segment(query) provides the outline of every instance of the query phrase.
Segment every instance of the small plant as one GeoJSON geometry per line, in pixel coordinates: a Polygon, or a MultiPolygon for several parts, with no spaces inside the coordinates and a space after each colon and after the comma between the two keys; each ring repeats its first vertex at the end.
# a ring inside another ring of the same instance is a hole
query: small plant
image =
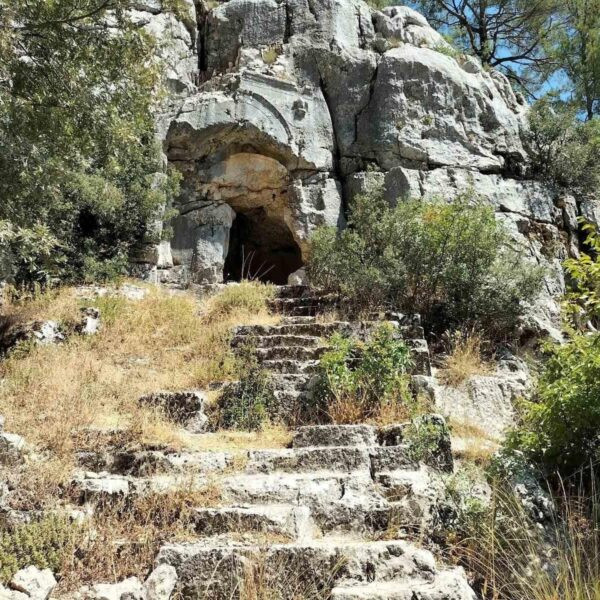
{"type": "Polygon", "coordinates": [[[439,373],[439,377],[442,382],[448,385],[455,386],[459,385],[474,375],[486,374],[491,371],[490,365],[483,359],[482,352],[483,341],[480,334],[474,331],[468,332],[458,330],[451,334],[447,332],[446,337],[449,351],[447,356],[443,362],[442,368],[439,373]]]}
{"type": "Polygon", "coordinates": [[[335,333],[329,340],[329,350],[321,357],[319,392],[321,409],[325,411],[334,423],[357,423],[367,420],[385,420],[396,421],[410,413],[412,401],[408,386],[407,371],[411,365],[410,351],[404,342],[396,337],[393,327],[388,324],[384,324],[375,330],[367,342],[362,342],[335,333]]]}
{"type": "Polygon", "coordinates": [[[37,521],[17,526],[13,531],[0,531],[0,582],[8,582],[19,569],[32,565],[36,566],[41,569],[48,568],[55,572],[59,572],[66,561],[73,551],[80,532],[68,519],[56,516],[50,516],[37,521]]]}
{"type": "Polygon", "coordinates": [[[266,310],[267,301],[274,296],[274,287],[257,281],[243,281],[238,284],[233,285],[229,285],[220,293],[209,300],[204,316],[206,320],[228,316],[245,312],[258,312],[266,310]]]}
{"type": "Polygon", "coordinates": [[[268,65],[272,65],[276,62],[282,51],[280,47],[274,46],[269,46],[261,51],[261,56],[264,63],[268,65]]]}

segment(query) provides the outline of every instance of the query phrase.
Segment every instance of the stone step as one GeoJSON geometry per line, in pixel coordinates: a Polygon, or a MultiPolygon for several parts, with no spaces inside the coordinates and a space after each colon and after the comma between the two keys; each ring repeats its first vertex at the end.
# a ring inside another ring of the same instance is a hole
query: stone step
{"type": "Polygon", "coordinates": [[[307,294],[302,296],[290,297],[278,297],[268,300],[268,305],[273,309],[284,312],[288,309],[295,307],[306,307],[330,305],[338,302],[337,296],[329,294],[321,295],[307,294]]]}
{"type": "Polygon", "coordinates": [[[313,383],[313,375],[309,374],[277,373],[271,373],[271,381],[275,390],[284,391],[303,391],[309,389],[313,383]]]}
{"type": "Polygon", "coordinates": [[[290,285],[285,285],[281,286],[275,286],[275,298],[293,298],[300,297],[305,294],[309,294],[313,292],[311,292],[309,286],[299,285],[292,286],[290,285]]]}
{"type": "Polygon", "coordinates": [[[280,320],[280,324],[298,324],[313,323],[317,322],[316,317],[314,316],[291,316],[282,316],[280,320]]]}
{"type": "Polygon", "coordinates": [[[323,342],[319,336],[283,335],[261,335],[257,336],[245,335],[240,335],[233,338],[231,343],[232,347],[236,348],[247,344],[254,348],[267,348],[276,346],[299,347],[312,347],[320,345],[323,342]]]}
{"type": "Polygon", "coordinates": [[[235,467],[237,461],[239,461],[240,453],[228,452],[168,452],[153,450],[127,451],[125,450],[112,453],[106,452],[77,452],[76,457],[78,466],[89,471],[123,475],[130,475],[136,477],[147,477],[158,474],[170,473],[193,474],[203,474],[218,473],[235,467]]]}
{"type": "Polygon", "coordinates": [[[261,336],[284,335],[327,337],[338,331],[350,333],[352,329],[351,323],[339,321],[326,323],[322,323],[315,321],[310,322],[290,323],[279,325],[258,325],[240,326],[234,329],[234,336],[261,336]]]}
{"type": "Polygon", "coordinates": [[[264,368],[277,373],[286,374],[312,374],[318,372],[319,360],[309,360],[305,361],[289,359],[278,359],[276,360],[265,360],[261,363],[264,368]]]}
{"type": "Polygon", "coordinates": [[[287,504],[280,505],[271,504],[267,505],[256,505],[216,508],[199,508],[194,511],[193,522],[196,533],[203,536],[216,536],[226,534],[270,534],[283,536],[293,540],[303,540],[312,538],[319,533],[317,528],[312,520],[309,507],[287,504]]]}
{"type": "Polygon", "coordinates": [[[263,545],[211,546],[205,543],[169,544],[162,547],[157,558],[157,564],[172,564],[180,575],[181,593],[183,598],[206,598],[240,600],[244,595],[244,581],[252,564],[259,569],[265,586],[271,593],[269,597],[286,599],[305,596],[291,595],[304,588],[321,590],[323,597],[329,597],[328,591],[333,589],[337,599],[352,598],[413,600],[420,598],[431,600],[471,600],[475,598],[461,569],[438,570],[432,553],[401,540],[387,541],[357,541],[325,538],[311,542],[263,545]]]}
{"type": "Polygon", "coordinates": [[[319,360],[323,354],[327,351],[327,347],[323,345],[311,347],[293,346],[275,346],[264,348],[256,348],[254,351],[255,356],[261,361],[285,360],[289,359],[297,361],[319,360]]]}
{"type": "Polygon", "coordinates": [[[459,568],[454,568],[431,574],[424,580],[417,577],[412,577],[408,580],[404,578],[382,582],[374,582],[363,584],[352,584],[334,587],[329,597],[330,600],[414,600],[418,599],[437,600],[476,600],[476,595],[470,587],[463,570],[459,568]]]}
{"type": "Polygon", "coordinates": [[[292,445],[294,448],[328,446],[343,446],[347,447],[362,446],[373,446],[377,445],[378,433],[377,427],[363,424],[356,425],[314,425],[304,426],[297,428],[294,434],[292,445]]]}
{"type": "Polygon", "coordinates": [[[391,508],[389,502],[384,498],[371,478],[369,471],[365,470],[346,473],[320,471],[313,473],[249,473],[227,476],[220,480],[221,489],[228,503],[235,505],[294,504],[308,506],[315,522],[324,531],[334,531],[353,532],[364,534],[385,530],[389,522],[391,508]]]}

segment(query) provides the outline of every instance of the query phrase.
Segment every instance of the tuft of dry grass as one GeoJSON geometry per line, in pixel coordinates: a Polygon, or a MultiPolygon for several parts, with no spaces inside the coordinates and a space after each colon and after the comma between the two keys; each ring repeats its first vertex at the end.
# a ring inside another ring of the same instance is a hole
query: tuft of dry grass
{"type": "Polygon", "coordinates": [[[492,437],[483,429],[475,425],[462,421],[450,420],[450,427],[452,438],[453,453],[455,458],[473,463],[480,466],[487,465],[500,446],[498,440],[492,437]]]}
{"type": "Polygon", "coordinates": [[[438,376],[442,383],[456,387],[474,375],[482,375],[492,373],[492,368],[489,362],[484,359],[482,351],[483,345],[483,340],[479,334],[473,331],[467,333],[458,331],[449,336],[449,351],[448,355],[443,362],[442,369],[438,372],[438,376]]]}
{"type": "Polygon", "coordinates": [[[330,596],[335,580],[348,560],[342,559],[333,565],[327,580],[323,581],[309,564],[304,564],[302,560],[283,554],[261,552],[255,559],[246,563],[240,580],[237,584],[236,597],[242,600],[327,600],[330,596]]]}
{"type": "Polygon", "coordinates": [[[600,600],[600,530],[597,525],[600,512],[600,497],[596,491],[587,496],[571,495],[562,490],[553,497],[557,511],[552,522],[545,522],[545,531],[532,522],[525,506],[509,487],[496,482],[488,510],[469,520],[463,536],[453,547],[453,554],[467,569],[475,579],[481,598],[490,600],[600,600]]]}

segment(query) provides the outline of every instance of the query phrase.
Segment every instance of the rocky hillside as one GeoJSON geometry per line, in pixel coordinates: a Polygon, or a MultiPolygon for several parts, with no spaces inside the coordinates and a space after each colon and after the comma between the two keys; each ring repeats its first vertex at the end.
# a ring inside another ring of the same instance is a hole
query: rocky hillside
{"type": "Polygon", "coordinates": [[[232,0],[214,7],[188,3],[190,19],[180,22],[162,15],[156,6],[140,4],[140,16],[156,34],[172,41],[163,50],[169,68],[168,79],[177,98],[157,122],[167,161],[183,173],[183,189],[178,202],[173,239],[145,259],[152,278],[171,279],[178,276],[203,284],[238,278],[247,271],[260,272],[260,265],[270,264],[270,279],[281,284],[305,262],[308,236],[321,224],[344,226],[345,207],[354,195],[377,185],[383,186],[387,197],[453,198],[469,189],[492,205],[531,259],[549,268],[544,296],[532,314],[532,328],[551,327],[559,310],[551,298],[562,293],[564,286],[559,261],[577,250],[577,215],[595,219],[595,206],[529,179],[526,104],[501,73],[483,69],[474,58],[459,53],[428,25],[424,17],[407,7],[397,6],[378,11],[357,0],[307,2],[264,0],[232,0]]]}

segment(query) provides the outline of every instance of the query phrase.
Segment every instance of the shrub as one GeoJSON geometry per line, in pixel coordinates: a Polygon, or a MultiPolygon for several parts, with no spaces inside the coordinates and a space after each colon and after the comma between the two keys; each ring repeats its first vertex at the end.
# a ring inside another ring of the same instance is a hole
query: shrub
{"type": "Polygon", "coordinates": [[[339,233],[332,229],[319,229],[313,238],[307,272],[313,284],[346,297],[351,310],[357,311],[382,307],[421,313],[426,325],[438,329],[459,326],[483,327],[490,333],[505,333],[514,326],[523,309],[522,303],[533,298],[541,285],[542,271],[537,267],[527,264],[510,244],[508,234],[496,220],[492,208],[483,205],[472,195],[463,195],[453,203],[404,201],[391,209],[379,192],[357,197],[352,207],[348,228],[339,233]]]}
{"type": "Polygon", "coordinates": [[[584,223],[581,230],[587,234],[585,243],[590,253],[582,252],[578,258],[565,260],[564,266],[567,273],[570,289],[565,298],[564,308],[569,325],[578,330],[586,329],[591,325],[593,330],[597,326],[600,313],[600,241],[596,227],[589,223],[584,223]]]}
{"type": "Polygon", "coordinates": [[[337,423],[357,423],[372,419],[378,420],[387,419],[395,421],[410,414],[412,402],[408,387],[408,377],[406,373],[411,364],[410,352],[405,343],[394,335],[394,330],[390,324],[383,324],[375,331],[366,343],[335,333],[328,341],[330,349],[321,357],[318,392],[319,405],[327,412],[330,419],[337,423]]]}
{"type": "Polygon", "coordinates": [[[13,531],[0,531],[0,582],[8,582],[19,569],[30,565],[34,565],[41,569],[48,568],[57,573],[72,553],[77,536],[77,528],[66,519],[56,516],[50,516],[41,520],[17,526],[13,531]]]}
{"type": "Polygon", "coordinates": [[[228,386],[220,397],[218,404],[218,423],[220,427],[227,429],[236,429],[248,431],[260,431],[273,418],[275,409],[275,398],[272,384],[267,371],[261,368],[253,357],[251,348],[245,348],[242,360],[244,364],[244,372],[239,382],[234,383],[228,386]]]}
{"type": "Polygon", "coordinates": [[[524,451],[534,459],[542,463],[551,474],[555,469],[569,474],[599,457],[600,405],[600,334],[586,335],[577,333],[572,335],[566,344],[548,347],[548,358],[541,373],[534,399],[524,404],[523,416],[519,428],[511,434],[511,445],[524,451]]]}
{"type": "Polygon", "coordinates": [[[570,259],[565,262],[570,288],[563,306],[566,314],[565,329],[566,341],[563,345],[554,344],[546,346],[546,358],[539,379],[534,399],[524,404],[521,423],[511,436],[511,446],[523,450],[534,459],[540,461],[549,472],[556,470],[569,474],[595,461],[600,455],[600,401],[600,335],[594,327],[600,315],[600,262],[597,254],[600,249],[600,240],[594,227],[585,224],[584,230],[588,232],[587,243],[594,255],[582,253],[578,259],[570,259]],[[584,333],[589,328],[592,332],[584,333]]]}
{"type": "Polygon", "coordinates": [[[537,102],[529,112],[530,142],[533,153],[533,165],[534,174],[554,184],[560,185],[581,193],[595,194],[600,186],[600,167],[597,158],[600,153],[600,121],[594,120],[583,122],[579,120],[575,109],[562,106],[554,107],[547,98],[537,102]]]}

